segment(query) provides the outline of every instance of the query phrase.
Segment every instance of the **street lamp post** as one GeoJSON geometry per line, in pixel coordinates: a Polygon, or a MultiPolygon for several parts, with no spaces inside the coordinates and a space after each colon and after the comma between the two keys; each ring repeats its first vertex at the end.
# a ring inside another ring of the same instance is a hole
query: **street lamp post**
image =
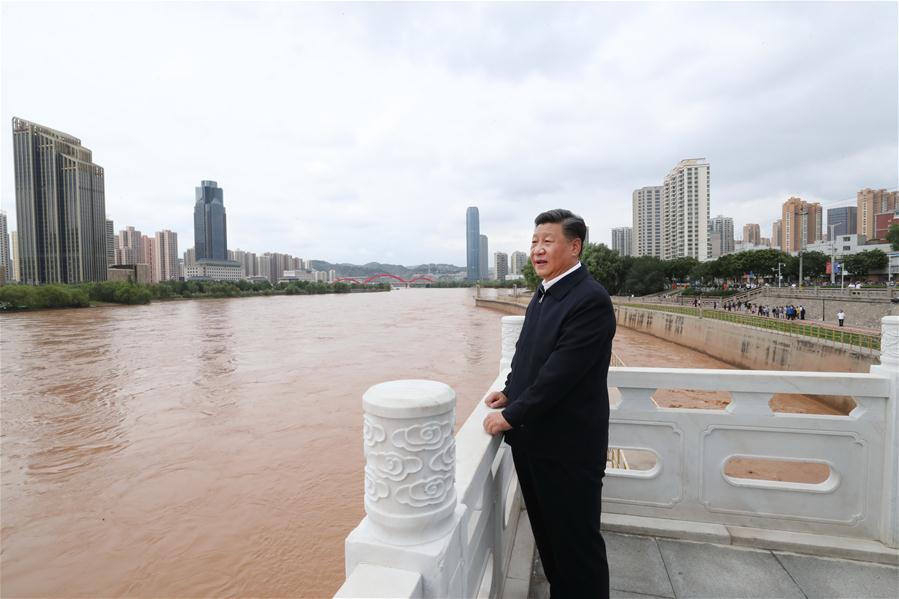
{"type": "Polygon", "coordinates": [[[777,270],[778,274],[778,288],[782,287],[782,282],[781,267],[786,265],[785,264],[780,262],[779,261],[777,270]]]}

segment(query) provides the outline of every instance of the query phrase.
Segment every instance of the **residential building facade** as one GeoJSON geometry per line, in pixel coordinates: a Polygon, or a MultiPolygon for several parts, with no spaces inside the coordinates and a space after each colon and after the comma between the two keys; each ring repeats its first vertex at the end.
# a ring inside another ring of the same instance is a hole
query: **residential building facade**
{"type": "Polygon", "coordinates": [[[629,256],[633,254],[632,227],[618,227],[611,230],[612,242],[612,250],[616,251],[621,256],[629,256]]]}
{"type": "Polygon", "coordinates": [[[786,252],[797,252],[804,249],[810,244],[815,244],[822,240],[823,222],[823,211],[820,203],[808,203],[797,197],[791,197],[782,205],[782,232],[783,242],[780,248],[786,252]]]}
{"type": "Polygon", "coordinates": [[[718,234],[715,240],[710,240],[712,256],[713,259],[734,252],[734,227],[733,218],[719,215],[709,220],[709,228],[710,236],[714,233],[718,234]]]}
{"type": "Polygon", "coordinates": [[[879,214],[894,212],[897,208],[897,197],[899,197],[899,191],[889,191],[882,189],[877,190],[866,188],[857,192],[857,234],[862,235],[869,239],[876,239],[875,226],[875,217],[879,214]]]}
{"type": "Polygon", "coordinates": [[[173,280],[178,279],[180,275],[178,267],[178,246],[177,233],[170,230],[164,230],[155,233],[155,261],[154,268],[157,281],[173,280]]]}
{"type": "Polygon", "coordinates": [[[667,260],[682,257],[692,257],[701,261],[709,260],[711,251],[709,236],[710,189],[710,164],[703,158],[681,160],[665,177],[662,196],[663,207],[662,214],[662,258],[667,260]]]}
{"type": "Polygon", "coordinates": [[[742,239],[743,243],[757,246],[762,244],[761,243],[760,225],[754,223],[744,224],[742,239]]]}
{"type": "Polygon", "coordinates": [[[505,252],[497,252],[494,254],[495,274],[495,278],[499,281],[505,281],[506,277],[509,273],[508,256],[505,252]]]}
{"type": "Polygon", "coordinates": [[[650,186],[634,190],[632,194],[632,249],[630,255],[662,257],[662,215],[663,205],[662,200],[663,186],[650,186]]]}
{"type": "Polygon", "coordinates": [[[511,263],[510,268],[511,274],[516,274],[514,275],[522,274],[524,266],[527,264],[528,258],[528,253],[521,251],[514,251],[511,256],[511,263]]]}

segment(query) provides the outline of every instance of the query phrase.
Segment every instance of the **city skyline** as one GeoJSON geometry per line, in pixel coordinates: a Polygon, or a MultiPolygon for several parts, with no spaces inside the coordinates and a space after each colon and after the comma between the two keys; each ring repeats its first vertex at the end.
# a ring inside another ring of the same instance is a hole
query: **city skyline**
{"type": "MultiPolygon", "coordinates": [[[[14,114],[85,138],[107,171],[107,216],[147,231],[170,229],[191,244],[191,191],[199,179],[215,179],[228,188],[231,246],[283,252],[336,262],[464,263],[465,241],[458,235],[464,207],[478,204],[494,249],[510,250],[526,244],[535,214],[561,205],[581,214],[596,231],[593,241],[610,245],[610,228],[628,225],[632,190],[658,183],[658,175],[684,156],[705,156],[715,167],[712,210],[733,217],[736,230],[751,221],[770,232],[773,207],[792,195],[828,208],[852,204],[860,187],[896,189],[897,11],[895,4],[501,5],[124,4],[101,4],[97,10],[39,2],[2,5],[2,115],[8,124],[14,114]],[[63,63],[75,39],[107,76],[88,85],[63,63]],[[211,104],[197,91],[202,81],[212,81],[225,101],[211,104]],[[386,231],[418,231],[417,244],[401,244],[386,231]],[[160,31],[173,39],[162,51],[149,51],[160,31]],[[61,103],[49,91],[51,83],[74,92],[61,103]],[[636,29],[653,42],[633,48],[631,32],[636,29]],[[213,35],[234,42],[209,48],[201,41],[213,35]],[[39,21],[46,35],[36,40],[26,24],[39,21]]],[[[15,223],[10,131],[3,127],[0,203],[15,223]]]]}

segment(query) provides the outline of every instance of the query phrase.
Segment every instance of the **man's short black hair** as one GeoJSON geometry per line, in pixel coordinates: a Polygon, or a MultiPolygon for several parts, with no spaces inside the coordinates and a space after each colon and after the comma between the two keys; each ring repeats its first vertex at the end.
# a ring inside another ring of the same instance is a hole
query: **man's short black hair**
{"type": "Polygon", "coordinates": [[[565,237],[569,242],[578,237],[581,241],[580,255],[582,253],[587,232],[587,228],[583,218],[565,209],[555,209],[540,213],[535,219],[535,227],[544,224],[561,224],[565,237]]]}

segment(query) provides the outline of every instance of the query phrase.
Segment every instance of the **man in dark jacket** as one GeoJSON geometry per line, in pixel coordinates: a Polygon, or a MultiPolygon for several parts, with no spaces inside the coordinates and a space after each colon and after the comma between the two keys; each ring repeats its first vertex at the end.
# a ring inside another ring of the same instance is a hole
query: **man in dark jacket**
{"type": "Polygon", "coordinates": [[[584,220],[566,210],[557,209],[537,215],[531,249],[531,261],[542,282],[529,304],[504,391],[492,393],[484,400],[490,408],[504,408],[485,417],[484,428],[490,434],[504,433],[512,451],[519,482],[553,599],[609,597],[608,570],[605,545],[600,532],[601,493],[607,455],[609,410],[607,376],[616,324],[610,296],[579,261],[586,232],[584,220]]]}

